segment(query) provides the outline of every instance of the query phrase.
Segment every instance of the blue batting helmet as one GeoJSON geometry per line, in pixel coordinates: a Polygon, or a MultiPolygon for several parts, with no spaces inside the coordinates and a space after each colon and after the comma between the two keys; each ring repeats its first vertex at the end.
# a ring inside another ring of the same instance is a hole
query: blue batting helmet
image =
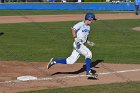
{"type": "Polygon", "coordinates": [[[90,20],[88,21],[94,20],[98,20],[94,17],[96,16],[92,13],[87,13],[85,16],[85,20],[90,20]]]}

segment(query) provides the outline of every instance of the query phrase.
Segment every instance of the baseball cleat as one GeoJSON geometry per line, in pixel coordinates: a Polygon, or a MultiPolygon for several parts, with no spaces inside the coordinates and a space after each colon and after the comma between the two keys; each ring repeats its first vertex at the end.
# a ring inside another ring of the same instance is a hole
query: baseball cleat
{"type": "Polygon", "coordinates": [[[88,78],[97,79],[98,75],[98,74],[90,72],[92,71],[90,70],[87,74],[87,76],[88,78]]]}
{"type": "Polygon", "coordinates": [[[53,59],[52,57],[49,63],[48,62],[47,69],[48,69],[55,64],[53,60],[53,59]]]}

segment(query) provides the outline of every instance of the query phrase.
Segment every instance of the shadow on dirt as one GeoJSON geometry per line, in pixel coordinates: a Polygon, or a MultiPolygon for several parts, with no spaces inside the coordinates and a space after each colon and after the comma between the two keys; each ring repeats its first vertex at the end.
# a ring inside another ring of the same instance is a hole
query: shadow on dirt
{"type": "MultiPolygon", "coordinates": [[[[51,76],[59,74],[78,74],[84,72],[86,68],[86,65],[82,65],[84,66],[80,69],[76,71],[72,72],[57,72],[51,75],[51,76]]],[[[104,61],[105,60],[97,60],[92,62],[91,63],[91,68],[93,67],[96,68],[100,68],[96,66],[98,65],[98,64],[104,61]]],[[[92,73],[96,73],[96,71],[91,69],[92,71],[92,73]]]]}

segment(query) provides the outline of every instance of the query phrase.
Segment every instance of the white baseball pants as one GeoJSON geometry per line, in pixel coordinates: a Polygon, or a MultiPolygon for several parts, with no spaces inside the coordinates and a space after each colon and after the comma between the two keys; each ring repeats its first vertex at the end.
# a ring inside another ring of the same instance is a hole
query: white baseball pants
{"type": "Polygon", "coordinates": [[[80,45],[80,48],[77,49],[77,47],[74,41],[73,45],[74,49],[71,55],[66,59],[68,65],[69,64],[73,64],[79,59],[80,55],[81,55],[85,56],[85,60],[87,58],[90,58],[91,60],[92,56],[92,52],[83,44],[80,45]]]}

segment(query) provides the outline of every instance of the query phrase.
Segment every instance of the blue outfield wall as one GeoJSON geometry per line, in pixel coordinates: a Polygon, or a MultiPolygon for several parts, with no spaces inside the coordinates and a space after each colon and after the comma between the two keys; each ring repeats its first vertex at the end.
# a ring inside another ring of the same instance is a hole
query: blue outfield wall
{"type": "Polygon", "coordinates": [[[134,11],[135,9],[135,7],[133,3],[122,3],[118,4],[110,3],[53,3],[35,4],[35,3],[33,4],[29,3],[31,4],[26,3],[28,4],[23,3],[25,4],[0,4],[0,10],[94,10],[98,11],[102,10],[107,11],[134,11]]]}

